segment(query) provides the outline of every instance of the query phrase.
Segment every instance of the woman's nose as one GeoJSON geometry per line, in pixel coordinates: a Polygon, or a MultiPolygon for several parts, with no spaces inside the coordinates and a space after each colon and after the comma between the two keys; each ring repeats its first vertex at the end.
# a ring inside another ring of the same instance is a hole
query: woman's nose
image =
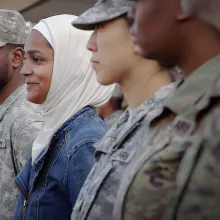
{"type": "Polygon", "coordinates": [[[20,73],[22,74],[20,75],[26,76],[32,74],[32,71],[28,64],[27,60],[25,60],[23,64],[23,66],[20,73]]]}
{"type": "Polygon", "coordinates": [[[94,31],[90,37],[87,44],[87,49],[91,51],[92,52],[97,52],[96,36],[96,31],[94,31]]]}

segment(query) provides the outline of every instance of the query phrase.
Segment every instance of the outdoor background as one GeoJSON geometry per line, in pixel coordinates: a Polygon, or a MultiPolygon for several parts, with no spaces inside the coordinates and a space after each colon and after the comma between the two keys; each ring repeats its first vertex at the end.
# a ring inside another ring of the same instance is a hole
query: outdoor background
{"type": "MultiPolygon", "coordinates": [[[[0,8],[3,9],[7,9],[16,10],[18,11],[24,16],[25,20],[33,23],[37,23],[40,19],[48,17],[53,15],[64,14],[69,14],[78,15],[80,14],[93,5],[97,1],[95,0],[0,0],[0,8]]],[[[28,22],[27,25],[31,25],[32,24],[28,22]]]]}

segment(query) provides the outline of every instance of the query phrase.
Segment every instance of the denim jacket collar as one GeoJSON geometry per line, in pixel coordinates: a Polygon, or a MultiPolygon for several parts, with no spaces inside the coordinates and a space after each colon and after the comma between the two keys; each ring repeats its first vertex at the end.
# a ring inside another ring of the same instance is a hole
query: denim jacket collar
{"type": "Polygon", "coordinates": [[[82,109],[70,118],[62,125],[54,135],[52,139],[50,144],[49,145],[39,156],[36,160],[35,162],[35,166],[39,167],[40,166],[41,168],[41,164],[42,164],[49,149],[51,145],[52,145],[58,141],[63,135],[65,135],[68,130],[73,128],[73,127],[77,126],[81,119],[89,115],[94,114],[94,112],[90,106],[87,106],[82,109]]]}

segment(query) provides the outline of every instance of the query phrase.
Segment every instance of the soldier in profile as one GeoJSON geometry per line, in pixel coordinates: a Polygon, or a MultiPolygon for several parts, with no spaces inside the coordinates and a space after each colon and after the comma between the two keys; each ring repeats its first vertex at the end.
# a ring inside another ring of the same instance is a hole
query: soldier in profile
{"type": "Polygon", "coordinates": [[[130,165],[122,182],[115,205],[115,213],[114,220],[122,219],[137,220],[187,220],[200,219],[215,220],[220,219],[220,172],[220,82],[220,0],[171,0],[137,1],[130,13],[130,15],[134,22],[132,29],[134,40],[139,44],[143,56],[147,58],[152,57],[166,67],[170,68],[176,65],[183,70],[185,78],[177,87],[176,91],[172,95],[164,104],[164,110],[150,123],[150,138],[143,144],[143,148],[130,165]]]}
{"type": "Polygon", "coordinates": [[[87,49],[92,52],[92,66],[96,72],[96,76],[100,84],[105,85],[109,85],[113,83],[118,83],[128,103],[128,107],[124,112],[119,119],[96,146],[95,157],[96,161],[85,182],[82,188],[72,213],[72,220],[109,220],[113,219],[112,215],[117,193],[123,176],[126,169],[142,146],[142,144],[148,136],[148,129],[149,121],[160,111],[164,99],[173,91],[174,85],[171,83],[168,70],[159,65],[159,63],[151,59],[144,59],[140,54],[137,45],[132,43],[132,37],[129,30],[129,22],[127,18],[127,13],[133,4],[133,1],[123,0],[100,0],[91,8],[72,22],[73,26],[85,30],[94,30],[87,44],[87,49]]]}

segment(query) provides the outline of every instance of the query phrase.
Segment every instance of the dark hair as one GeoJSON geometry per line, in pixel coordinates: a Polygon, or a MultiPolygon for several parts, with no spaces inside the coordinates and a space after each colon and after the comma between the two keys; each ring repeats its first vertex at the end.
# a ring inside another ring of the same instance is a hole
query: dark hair
{"type": "Polygon", "coordinates": [[[132,26],[133,22],[133,20],[126,15],[128,14],[125,14],[121,16],[125,19],[125,20],[129,28],[132,26]]]}
{"type": "Polygon", "coordinates": [[[121,98],[111,97],[110,101],[111,105],[113,105],[115,109],[119,109],[117,110],[121,109],[123,100],[123,98],[121,98]]]}

